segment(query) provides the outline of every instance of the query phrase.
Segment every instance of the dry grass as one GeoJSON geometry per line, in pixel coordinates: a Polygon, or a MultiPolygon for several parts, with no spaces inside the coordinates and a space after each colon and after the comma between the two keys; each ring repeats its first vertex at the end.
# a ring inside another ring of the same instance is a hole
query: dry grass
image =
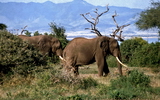
{"type": "MultiPolygon", "coordinates": [[[[13,100],[13,97],[15,97],[19,94],[24,94],[22,93],[29,95],[30,98],[34,99],[40,99],[38,98],[34,98],[35,94],[36,95],[40,97],[42,94],[40,93],[46,92],[49,94],[47,95],[43,94],[44,98],[47,98],[48,95],[55,95],[54,99],[55,98],[59,97],[60,95],[63,96],[69,96],[77,94],[86,94],[91,93],[91,95],[96,95],[96,90],[97,92],[96,88],[91,88],[88,90],[87,91],[82,89],[76,90],[75,90],[69,86],[65,86],[67,85],[63,83],[59,84],[54,85],[56,86],[47,86],[44,82],[48,83],[42,79],[41,76],[42,75],[43,77],[46,73],[46,75],[50,75],[51,71],[49,70],[44,73],[38,74],[37,74],[33,77],[34,76],[29,76],[25,78],[21,77],[17,75],[16,77],[16,75],[9,79],[4,80],[4,84],[2,85],[0,85],[0,99],[3,98],[7,98],[11,97],[13,100]],[[93,92],[94,90],[95,92],[93,92]],[[33,95],[33,98],[32,97],[33,95]]],[[[79,67],[79,74],[78,78],[82,79],[85,78],[89,77],[92,78],[98,82],[104,84],[108,86],[110,85],[110,80],[115,79],[119,77],[117,70],[119,68],[109,68],[110,72],[108,76],[106,77],[99,77],[98,74],[97,70],[98,70],[96,64],[91,64],[91,65],[79,67]]],[[[151,86],[154,87],[160,87],[160,73],[156,73],[150,68],[146,68],[130,67],[129,70],[133,70],[135,69],[140,71],[149,76],[151,80],[151,86]]],[[[126,73],[126,69],[124,68],[123,67],[123,72],[126,73]]],[[[57,69],[59,66],[58,64],[58,66],[57,69]]],[[[159,97],[154,97],[157,98],[159,97]]],[[[45,78],[44,76],[43,78],[45,78]]]]}
{"type": "MultiPolygon", "coordinates": [[[[111,68],[109,68],[110,72],[108,76],[106,77],[99,77],[97,73],[98,69],[96,64],[92,64],[90,65],[85,66],[81,67],[80,66],[79,73],[80,73],[79,77],[91,77],[96,80],[100,83],[106,84],[109,85],[111,79],[117,79],[115,78],[119,77],[118,67],[117,69],[117,67],[111,68]],[[83,73],[85,72],[86,74],[83,73]]],[[[151,80],[151,86],[156,87],[160,87],[160,72],[157,73],[153,72],[152,68],[140,67],[129,67],[127,71],[127,69],[123,67],[122,72],[123,70],[123,75],[127,75],[128,71],[134,70],[138,70],[144,73],[144,74],[149,76],[151,80]]]]}

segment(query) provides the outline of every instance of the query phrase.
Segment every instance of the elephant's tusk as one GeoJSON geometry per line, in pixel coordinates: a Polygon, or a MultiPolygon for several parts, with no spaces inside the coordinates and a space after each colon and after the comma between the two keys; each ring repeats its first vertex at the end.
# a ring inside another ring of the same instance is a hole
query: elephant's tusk
{"type": "Polygon", "coordinates": [[[66,61],[62,56],[59,56],[59,57],[61,60],[66,61]]]}
{"type": "Polygon", "coordinates": [[[124,64],[120,61],[118,57],[116,57],[117,61],[122,65],[127,68],[128,66],[124,64]]]}

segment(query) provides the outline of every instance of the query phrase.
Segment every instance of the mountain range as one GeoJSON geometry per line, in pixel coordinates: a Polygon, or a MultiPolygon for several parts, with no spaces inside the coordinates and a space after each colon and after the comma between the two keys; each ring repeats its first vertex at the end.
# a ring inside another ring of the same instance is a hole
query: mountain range
{"type": "MultiPolygon", "coordinates": [[[[50,1],[44,2],[45,3],[41,3],[29,2],[31,3],[16,2],[0,3],[0,23],[4,23],[8,26],[8,30],[17,30],[22,28],[27,25],[26,29],[33,32],[37,31],[42,32],[50,32],[50,30],[49,23],[54,22],[61,26],[62,26],[66,29],[66,33],[68,37],[69,38],[73,38],[80,35],[81,36],[85,35],[87,37],[92,37],[91,33],[88,31],[84,29],[86,28],[90,28],[90,24],[79,14],[84,14],[90,12],[92,16],[96,16],[94,12],[97,7],[99,13],[103,12],[106,10],[106,6],[94,6],[83,0],[73,0],[75,1],[64,3],[57,3],[57,4],[50,1]]],[[[142,9],[138,9],[123,7],[112,6],[108,6],[109,10],[107,13],[103,14],[100,18],[99,24],[97,26],[98,30],[102,32],[103,35],[109,35],[116,27],[114,21],[112,20],[112,16],[115,12],[116,11],[118,15],[116,18],[117,23],[121,26],[121,25],[128,24],[132,24],[129,26],[124,28],[124,34],[128,36],[140,35],[137,33],[137,29],[134,24],[136,22],[140,12],[144,10],[142,9]]]]}

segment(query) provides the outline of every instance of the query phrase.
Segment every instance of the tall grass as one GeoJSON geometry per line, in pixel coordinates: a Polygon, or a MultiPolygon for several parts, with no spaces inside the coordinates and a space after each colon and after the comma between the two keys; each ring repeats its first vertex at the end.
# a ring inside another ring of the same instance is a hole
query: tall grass
{"type": "MultiPolygon", "coordinates": [[[[3,86],[1,83],[0,88],[0,99],[3,100],[34,100],[84,100],[88,100],[92,99],[95,100],[100,99],[98,100],[105,99],[103,100],[114,99],[155,99],[159,98],[160,88],[155,88],[151,87],[150,82],[150,77],[145,75],[145,74],[136,70],[131,71],[131,72],[128,76],[118,77],[113,77],[111,81],[108,80],[108,78],[102,77],[103,78],[98,77],[94,77],[94,75],[89,77],[72,77],[65,79],[63,72],[59,67],[61,67],[58,65],[51,64],[44,68],[42,67],[38,67],[38,68],[34,73],[30,74],[26,77],[21,76],[18,74],[12,76],[4,81],[3,82],[3,86]],[[99,82],[99,80],[102,81],[108,81],[109,85],[104,82],[99,82]]],[[[85,69],[81,69],[82,72],[85,69]]],[[[89,71],[88,73],[85,74],[89,74],[89,71]]]]}

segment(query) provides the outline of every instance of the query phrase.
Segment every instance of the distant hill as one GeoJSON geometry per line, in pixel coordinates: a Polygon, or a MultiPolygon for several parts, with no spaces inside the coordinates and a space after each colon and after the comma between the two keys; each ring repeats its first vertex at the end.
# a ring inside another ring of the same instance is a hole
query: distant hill
{"type": "MultiPolygon", "coordinates": [[[[46,31],[50,31],[50,28],[48,24],[53,21],[62,26],[64,26],[67,32],[85,31],[85,28],[90,28],[90,24],[79,14],[83,14],[89,12],[93,14],[94,15],[93,11],[97,8],[98,8],[99,12],[102,12],[106,10],[106,7],[99,6],[95,6],[90,4],[85,1],[81,0],[73,0],[75,1],[64,3],[60,3],[56,4],[52,2],[48,1],[43,3],[34,3],[36,2],[24,3],[11,2],[5,3],[0,3],[0,23],[3,23],[7,25],[9,30],[14,29],[20,29],[25,26],[28,25],[27,30],[32,31],[38,31],[42,32],[46,31]]],[[[97,26],[98,28],[104,35],[109,34],[113,31],[112,30],[116,28],[111,16],[113,15],[115,11],[116,11],[119,16],[116,19],[119,25],[130,24],[132,24],[130,26],[126,27],[124,33],[128,33],[131,35],[135,34],[135,29],[136,29],[134,24],[138,15],[142,10],[143,9],[136,9],[123,7],[109,6],[110,11],[100,17],[100,21],[98,25],[97,26]]]]}
{"type": "MultiPolygon", "coordinates": [[[[59,23],[65,27],[70,30],[75,28],[80,29],[86,26],[88,27],[86,20],[80,16],[80,14],[89,12],[93,12],[97,7],[99,10],[100,11],[105,11],[106,9],[106,7],[99,6],[95,6],[88,3],[82,0],[74,0],[74,1],[66,3],[62,3],[56,4],[52,2],[48,1],[43,3],[36,3],[32,2],[28,3],[18,3],[14,2],[4,3],[0,3],[0,16],[1,22],[6,24],[10,27],[16,28],[20,28],[26,25],[28,25],[28,28],[32,30],[36,30],[39,29],[44,30],[42,29],[47,30],[48,24],[49,23],[54,21],[57,23],[59,23]]],[[[115,10],[119,15],[117,18],[117,21],[121,24],[130,23],[134,23],[134,20],[131,21],[130,19],[135,19],[133,18],[137,15],[136,14],[143,10],[139,9],[132,9],[128,8],[120,7],[109,6],[110,9],[109,12],[102,16],[100,19],[101,20],[99,24],[102,25],[108,26],[113,26],[114,24],[112,20],[111,19],[111,15],[113,15],[115,10]]]]}

